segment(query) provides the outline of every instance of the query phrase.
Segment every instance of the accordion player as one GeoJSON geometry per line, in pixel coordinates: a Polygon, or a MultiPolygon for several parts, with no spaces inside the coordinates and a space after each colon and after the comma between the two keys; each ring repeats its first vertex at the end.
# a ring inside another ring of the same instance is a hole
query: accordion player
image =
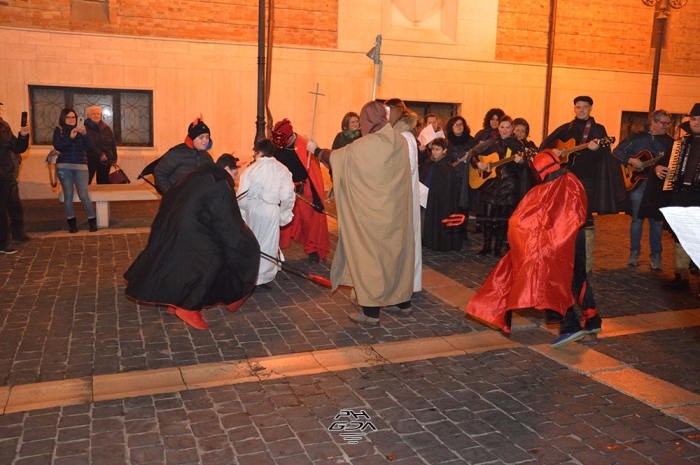
{"type": "Polygon", "coordinates": [[[680,138],[675,142],[671,152],[668,166],[668,170],[663,186],[663,191],[695,191],[700,193],[700,134],[695,134],[691,133],[680,138]]]}

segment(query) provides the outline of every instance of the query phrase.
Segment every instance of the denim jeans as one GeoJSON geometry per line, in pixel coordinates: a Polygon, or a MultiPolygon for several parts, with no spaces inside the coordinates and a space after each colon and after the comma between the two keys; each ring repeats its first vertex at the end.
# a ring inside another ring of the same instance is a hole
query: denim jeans
{"type": "MultiPolygon", "coordinates": [[[[632,210],[632,221],[630,227],[630,251],[641,252],[641,242],[644,220],[637,218],[637,216],[641,203],[646,184],[646,180],[630,193],[630,199],[632,210]]],[[[660,256],[662,252],[661,237],[662,239],[662,223],[652,218],[648,218],[649,224],[649,242],[651,250],[651,255],[660,256]]]]}
{"type": "Polygon", "coordinates": [[[57,168],[57,176],[61,183],[64,194],[64,207],[67,218],[74,218],[73,195],[74,185],[88,218],[95,218],[95,213],[94,208],[90,199],[87,188],[88,184],[89,176],[88,170],[77,170],[65,168],[57,168]]]}

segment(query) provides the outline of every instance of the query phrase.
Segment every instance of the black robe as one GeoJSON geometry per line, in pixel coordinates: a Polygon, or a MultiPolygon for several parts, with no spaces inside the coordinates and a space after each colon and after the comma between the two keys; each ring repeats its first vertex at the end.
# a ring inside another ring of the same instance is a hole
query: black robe
{"type": "Polygon", "coordinates": [[[205,164],[193,169],[164,194],[157,216],[152,225],[147,246],[123,276],[129,282],[124,293],[133,299],[148,303],[177,306],[184,309],[195,310],[220,303],[229,304],[238,301],[252,292],[257,278],[260,256],[259,244],[252,232],[243,221],[237,202],[231,176],[223,169],[213,164],[205,164]]]}
{"type": "MultiPolygon", "coordinates": [[[[589,214],[595,212],[599,214],[616,214],[620,211],[621,203],[625,200],[626,192],[619,164],[613,157],[609,147],[602,147],[596,151],[585,149],[572,156],[573,164],[567,166],[568,170],[577,176],[582,182],[586,188],[589,214]]],[[[581,143],[587,120],[574,119],[556,129],[541,143],[540,150],[556,147],[556,141],[567,143],[571,138],[575,140],[576,145],[581,143]]],[[[607,137],[607,133],[604,126],[595,122],[594,117],[589,117],[592,122],[587,141],[607,137]]]]}
{"type": "Polygon", "coordinates": [[[445,156],[437,162],[428,160],[421,164],[419,171],[419,178],[421,182],[425,181],[431,167],[434,167],[430,183],[429,190],[422,231],[422,245],[432,250],[439,251],[461,250],[462,241],[461,228],[447,226],[440,221],[454,213],[458,213],[458,195],[455,171],[449,157],[445,156]]]}

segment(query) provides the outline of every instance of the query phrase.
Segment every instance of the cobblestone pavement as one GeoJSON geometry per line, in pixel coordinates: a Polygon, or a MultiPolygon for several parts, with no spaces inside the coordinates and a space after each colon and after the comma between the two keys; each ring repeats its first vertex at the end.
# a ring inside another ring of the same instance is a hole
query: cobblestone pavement
{"type": "Polygon", "coordinates": [[[524,348],[324,374],[104,402],[0,416],[0,463],[117,464],[129,463],[150,464],[307,464],[334,463],[369,464],[389,463],[412,464],[546,464],[569,463],[592,464],[700,464],[700,437],[698,430],[524,348]],[[329,431],[340,411],[349,409],[362,415],[364,435],[356,445],[345,442],[340,431],[329,431]]]}
{"type": "MultiPolygon", "coordinates": [[[[539,328],[512,334],[525,347],[279,379],[114,400],[0,415],[0,464],[202,464],[400,463],[405,464],[671,464],[700,463],[700,430],[528,348],[552,338],[539,328]],[[337,430],[328,431],[342,410],[364,411],[371,423],[356,444],[349,444],[337,430]]],[[[194,331],[159,307],[141,306],[124,298],[122,274],[144,246],[148,234],[119,228],[92,234],[41,236],[27,244],[18,244],[19,254],[0,257],[0,386],[13,386],[99,375],[189,365],[484,331],[486,327],[464,317],[463,309],[454,308],[425,290],[414,297],[414,316],[403,317],[382,313],[382,326],[375,328],[356,327],[346,317],[355,308],[345,292],[331,294],[313,283],[282,273],[268,292],[258,292],[234,315],[216,307],[203,311],[211,331],[194,331]]],[[[628,218],[621,216],[599,217],[593,285],[603,318],[700,307],[694,292],[669,294],[659,284],[672,277],[672,249],[669,237],[664,236],[664,272],[653,272],[645,262],[637,268],[626,268],[628,218]]],[[[700,334],[698,326],[585,341],[584,345],[698,395],[698,366],[700,334]]],[[[462,252],[450,254],[424,251],[424,265],[468,287],[478,289],[497,259],[475,256],[481,242],[473,234],[462,252]]],[[[38,202],[28,204],[29,233],[62,228],[62,216],[53,204],[38,202]]],[[[137,227],[148,224],[153,205],[112,211],[112,226],[137,227]]],[[[327,276],[330,263],[308,265],[299,246],[284,252],[294,268],[327,276]]],[[[691,278],[691,290],[697,291],[697,277],[691,278]]]]}

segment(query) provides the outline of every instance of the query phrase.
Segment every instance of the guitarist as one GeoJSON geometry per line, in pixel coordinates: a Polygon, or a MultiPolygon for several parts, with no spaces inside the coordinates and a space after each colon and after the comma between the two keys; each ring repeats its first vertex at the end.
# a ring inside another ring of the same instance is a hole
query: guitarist
{"type": "MultiPolygon", "coordinates": [[[[490,154],[496,152],[500,160],[510,156],[514,156],[514,163],[506,163],[501,170],[501,177],[492,180],[491,184],[479,190],[480,195],[481,211],[484,215],[483,229],[484,237],[484,243],[479,255],[486,255],[491,253],[493,240],[495,237],[494,255],[500,258],[507,234],[508,220],[520,200],[529,188],[527,165],[522,154],[524,147],[520,140],[513,136],[513,119],[509,116],[505,115],[500,118],[498,128],[499,134],[490,148],[480,150],[474,155],[481,155],[490,154]]],[[[477,169],[483,172],[487,169],[487,165],[474,156],[471,161],[472,169],[477,169]]]]}
{"type": "MultiPolygon", "coordinates": [[[[642,161],[635,157],[643,151],[649,152],[653,158],[661,157],[671,152],[674,140],[667,132],[671,122],[671,116],[664,110],[660,109],[653,112],[649,115],[648,125],[642,131],[631,134],[627,137],[614,149],[613,154],[622,164],[628,164],[637,169],[642,169],[642,161]]],[[[629,194],[632,220],[630,227],[630,254],[627,262],[628,266],[637,266],[641,251],[641,241],[644,219],[643,215],[640,219],[638,216],[643,197],[648,197],[645,193],[647,179],[642,179],[629,194]]],[[[662,270],[661,260],[662,246],[661,238],[662,232],[662,218],[657,209],[655,216],[648,216],[649,224],[649,237],[651,268],[657,270],[662,270]]],[[[659,196],[663,193],[659,190],[654,196],[659,196]]],[[[646,170],[653,170],[653,166],[646,170]]]]}
{"type": "MultiPolygon", "coordinates": [[[[551,148],[561,148],[562,142],[567,146],[579,145],[588,142],[588,147],[574,155],[567,167],[583,184],[588,202],[587,220],[585,225],[586,247],[586,271],[591,272],[593,265],[593,253],[595,237],[595,228],[593,216],[593,212],[600,214],[618,213],[616,195],[612,188],[612,171],[613,167],[611,153],[609,147],[601,147],[597,141],[603,137],[608,137],[604,126],[597,123],[591,115],[593,100],[590,96],[579,96],[574,99],[574,107],[575,117],[571,122],[563,124],[551,133],[540,146],[540,150],[551,148]]],[[[621,179],[619,168],[615,167],[621,179]]]]}

